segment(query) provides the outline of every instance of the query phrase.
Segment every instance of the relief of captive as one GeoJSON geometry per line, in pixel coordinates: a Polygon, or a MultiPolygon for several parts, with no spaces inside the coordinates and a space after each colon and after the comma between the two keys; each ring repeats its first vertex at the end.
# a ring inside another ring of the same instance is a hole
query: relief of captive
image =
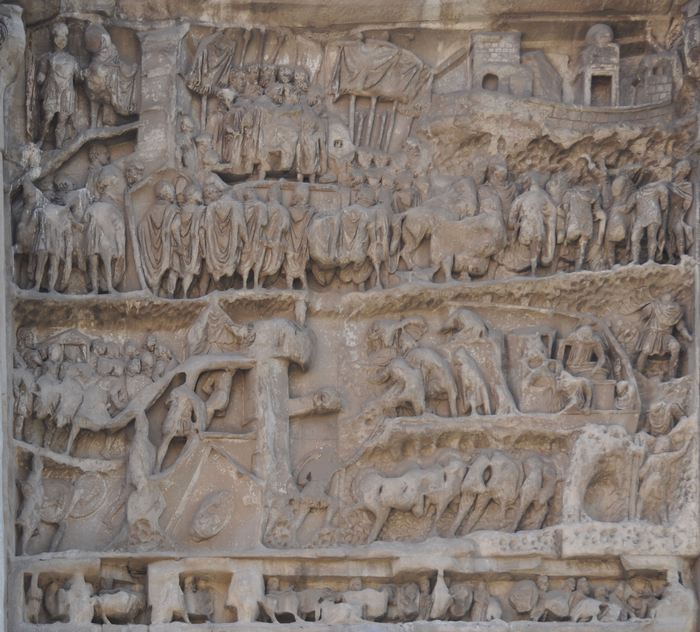
{"type": "Polygon", "coordinates": [[[206,629],[433,630],[547,630],[693,632],[698,628],[697,559],[700,555],[697,317],[698,144],[700,140],[700,2],[601,2],[577,9],[557,0],[486,7],[467,0],[450,13],[438,2],[359,7],[352,19],[336,0],[304,6],[195,2],[80,0],[58,3],[18,0],[0,7],[0,77],[2,81],[7,326],[0,342],[8,372],[4,394],[6,590],[1,632],[206,629]]]}

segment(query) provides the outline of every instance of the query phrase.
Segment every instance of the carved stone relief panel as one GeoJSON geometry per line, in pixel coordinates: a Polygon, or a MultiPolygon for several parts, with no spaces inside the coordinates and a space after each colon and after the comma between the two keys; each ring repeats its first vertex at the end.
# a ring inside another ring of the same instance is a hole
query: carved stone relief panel
{"type": "Polygon", "coordinates": [[[0,70],[4,99],[4,287],[3,463],[5,468],[6,631],[215,629],[481,630],[694,631],[698,621],[695,578],[700,547],[696,232],[698,228],[698,2],[597,2],[586,9],[555,0],[532,3],[460,4],[449,11],[434,1],[345,8],[339,2],[278,5],[116,0],[24,1],[0,7],[0,70]]]}

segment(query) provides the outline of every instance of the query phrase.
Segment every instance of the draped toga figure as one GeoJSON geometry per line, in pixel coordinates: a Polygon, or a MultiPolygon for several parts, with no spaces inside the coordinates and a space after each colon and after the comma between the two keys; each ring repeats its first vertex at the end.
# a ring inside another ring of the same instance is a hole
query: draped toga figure
{"type": "Polygon", "coordinates": [[[264,252],[261,273],[261,281],[268,279],[274,279],[281,270],[284,259],[286,244],[290,227],[290,219],[289,212],[281,201],[281,189],[279,183],[274,183],[271,187],[268,194],[268,221],[263,233],[264,252]]]}
{"type": "Polygon", "coordinates": [[[239,269],[243,282],[243,288],[246,288],[250,272],[253,271],[253,288],[259,287],[259,277],[262,266],[265,245],[263,232],[268,222],[268,212],[267,205],[259,199],[253,188],[246,188],[243,193],[243,200],[248,237],[242,248],[239,264],[239,269]]]}
{"type": "Polygon", "coordinates": [[[300,279],[303,288],[307,288],[307,280],[306,269],[309,259],[308,227],[314,215],[314,211],[309,204],[309,188],[305,185],[298,185],[293,194],[289,210],[291,223],[287,240],[285,259],[285,270],[287,286],[292,290],[295,279],[300,279]]]}
{"type": "Polygon", "coordinates": [[[200,230],[202,223],[204,209],[201,192],[197,185],[188,185],[184,192],[184,204],[172,223],[171,229],[174,247],[173,267],[182,281],[182,296],[186,298],[190,286],[195,277],[200,274],[202,265],[200,230]]]}
{"type": "Polygon", "coordinates": [[[167,181],[159,181],[155,187],[157,202],[147,213],[138,226],[138,237],[144,274],[149,287],[153,293],[157,295],[164,277],[172,265],[172,241],[171,226],[178,212],[178,208],[175,202],[175,187],[167,181]]]}
{"type": "Polygon", "coordinates": [[[206,269],[216,283],[223,277],[233,277],[239,262],[241,245],[248,241],[248,234],[242,204],[229,193],[224,193],[220,183],[213,179],[204,186],[204,201],[206,205],[203,224],[203,231],[206,269]]]}

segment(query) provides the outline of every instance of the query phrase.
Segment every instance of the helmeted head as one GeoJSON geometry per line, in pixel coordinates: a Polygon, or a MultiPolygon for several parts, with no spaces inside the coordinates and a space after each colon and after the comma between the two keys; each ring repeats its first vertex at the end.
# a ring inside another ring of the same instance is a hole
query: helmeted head
{"type": "Polygon", "coordinates": [[[375,201],[374,195],[371,188],[367,186],[363,186],[357,191],[356,200],[357,204],[364,207],[368,208],[374,205],[375,201]]]}
{"type": "Polygon", "coordinates": [[[246,84],[246,75],[242,68],[237,68],[230,71],[228,84],[239,93],[241,93],[244,91],[246,84]]]}
{"type": "Polygon", "coordinates": [[[583,593],[587,595],[590,594],[590,585],[586,577],[580,577],[576,582],[576,590],[583,593]]]}

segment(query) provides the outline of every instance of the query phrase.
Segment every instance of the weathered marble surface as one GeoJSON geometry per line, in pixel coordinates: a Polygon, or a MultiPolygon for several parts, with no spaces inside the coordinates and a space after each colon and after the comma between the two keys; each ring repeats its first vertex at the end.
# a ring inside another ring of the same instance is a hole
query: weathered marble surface
{"type": "Polygon", "coordinates": [[[28,0],[0,6],[0,91],[4,96],[2,140],[4,199],[0,309],[7,325],[0,333],[4,491],[3,630],[12,631],[315,629],[319,630],[696,631],[696,560],[700,553],[698,410],[697,274],[700,5],[696,0],[588,1],[345,2],[110,0],[28,0]]]}

